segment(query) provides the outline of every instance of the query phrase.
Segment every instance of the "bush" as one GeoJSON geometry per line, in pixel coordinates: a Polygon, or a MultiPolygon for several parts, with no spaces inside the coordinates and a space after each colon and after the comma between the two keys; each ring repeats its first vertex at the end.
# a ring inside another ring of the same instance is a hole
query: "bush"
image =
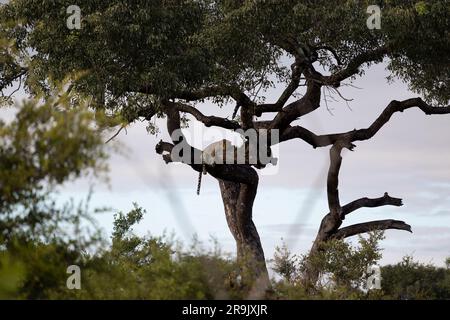
{"type": "Polygon", "coordinates": [[[376,265],[381,257],[381,250],[379,247],[379,243],[384,237],[382,232],[372,232],[366,237],[359,236],[358,245],[354,247],[351,243],[341,240],[332,240],[322,245],[322,250],[315,254],[297,256],[292,254],[285,245],[277,248],[273,262],[273,270],[282,276],[283,280],[276,283],[276,287],[279,294],[283,297],[288,299],[309,298],[323,298],[332,299],[343,298],[347,299],[352,298],[364,298],[373,297],[376,292],[369,292],[365,290],[368,277],[368,271],[369,267],[376,265]],[[319,270],[319,279],[313,290],[307,289],[303,286],[306,273],[308,269],[319,270]]]}
{"type": "MultiPolygon", "coordinates": [[[[383,285],[383,290],[386,297],[390,299],[450,299],[450,270],[448,264],[446,268],[441,268],[428,264],[424,264],[414,261],[412,257],[406,255],[400,263],[393,265],[384,266],[382,269],[383,285]]],[[[445,261],[448,263],[449,258],[445,261]]]]}

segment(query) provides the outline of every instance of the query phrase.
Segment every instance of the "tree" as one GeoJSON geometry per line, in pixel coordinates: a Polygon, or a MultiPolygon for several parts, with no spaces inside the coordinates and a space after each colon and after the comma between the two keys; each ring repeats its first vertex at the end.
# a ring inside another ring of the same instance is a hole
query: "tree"
{"type": "MultiPolygon", "coordinates": [[[[92,98],[91,106],[97,110],[106,110],[112,116],[120,116],[125,123],[165,116],[169,134],[179,132],[185,113],[206,125],[230,129],[254,130],[258,136],[267,130],[269,145],[294,139],[302,140],[315,148],[330,147],[330,165],[327,184],[329,213],[324,217],[311,252],[321,251],[321,244],[331,239],[344,238],[374,230],[396,229],[412,231],[404,221],[389,220],[374,221],[340,228],[345,217],[359,208],[390,205],[401,206],[402,201],[387,194],[377,199],[362,198],[343,206],[339,201],[338,180],[343,148],[353,150],[356,142],[372,138],[394,114],[412,108],[420,108],[426,115],[450,113],[448,84],[450,11],[447,1],[377,0],[382,13],[382,29],[367,28],[367,11],[370,1],[288,0],[257,1],[253,0],[205,0],[195,1],[173,0],[138,1],[83,1],[81,8],[81,29],[70,29],[66,27],[68,1],[32,0],[13,0],[0,8],[2,50],[0,54],[0,90],[21,80],[31,95],[49,92],[49,79],[61,80],[76,72],[85,72],[84,76],[71,82],[70,90],[92,98]],[[363,75],[365,69],[386,59],[391,75],[404,80],[423,97],[391,102],[369,128],[320,136],[292,122],[320,108],[323,87],[338,92],[342,83],[363,75]],[[239,120],[203,114],[197,104],[207,100],[220,105],[235,103],[234,113],[239,112],[239,120]],[[276,101],[268,103],[264,100],[265,93],[273,84],[273,78],[284,84],[285,89],[276,101]],[[302,88],[304,95],[300,98],[294,97],[302,88]],[[292,63],[290,68],[285,66],[286,59],[292,63]],[[263,115],[271,120],[257,120],[263,115]],[[273,138],[278,132],[280,142],[273,138]],[[324,72],[316,71],[323,66],[324,72]]],[[[183,161],[198,173],[204,170],[218,181],[230,230],[236,240],[238,258],[254,276],[245,281],[261,293],[269,284],[264,254],[258,233],[252,219],[252,209],[258,187],[258,169],[265,165],[260,159],[254,163],[211,165],[203,165],[202,152],[190,146],[182,135],[172,135],[172,141],[158,143],[156,150],[167,163],[181,160],[172,151],[180,146],[189,151],[189,161],[183,161]]],[[[309,280],[313,283],[318,270],[309,270],[309,280]]]]}

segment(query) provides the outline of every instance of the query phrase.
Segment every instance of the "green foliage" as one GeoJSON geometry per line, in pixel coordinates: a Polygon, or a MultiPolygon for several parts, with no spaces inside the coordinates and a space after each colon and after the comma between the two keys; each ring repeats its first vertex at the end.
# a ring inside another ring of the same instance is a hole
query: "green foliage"
{"type": "Polygon", "coordinates": [[[216,253],[208,252],[199,253],[198,248],[183,250],[180,246],[173,243],[168,239],[149,237],[133,237],[121,239],[115,238],[112,247],[92,259],[83,269],[83,289],[75,293],[77,298],[88,298],[103,299],[107,298],[124,299],[203,299],[226,298],[237,298],[237,295],[227,281],[228,275],[234,268],[234,263],[230,260],[225,259],[216,253]]]}
{"type": "Polygon", "coordinates": [[[6,249],[0,250],[0,292],[5,298],[42,299],[216,299],[243,298],[238,289],[233,287],[230,276],[237,267],[230,259],[225,258],[220,251],[205,251],[197,242],[187,251],[167,237],[139,237],[132,234],[131,227],[140,221],[145,211],[136,206],[127,214],[118,213],[115,220],[112,245],[101,246],[94,250],[88,248],[91,243],[81,242],[76,239],[67,241],[59,238],[49,242],[40,242],[23,238],[9,241],[6,249]],[[69,290],[66,286],[66,270],[69,265],[78,265],[81,269],[82,290],[69,290]]]}
{"type": "Polygon", "coordinates": [[[126,216],[120,211],[115,217],[114,224],[114,229],[112,237],[114,241],[114,239],[123,239],[127,234],[130,230],[132,226],[140,221],[143,217],[146,211],[136,205],[138,204],[134,204],[134,210],[130,211],[126,216]]]}
{"type": "Polygon", "coordinates": [[[50,184],[55,183],[60,184],[69,179],[79,177],[85,169],[100,170],[106,157],[102,144],[101,137],[95,129],[94,114],[83,107],[70,107],[63,101],[64,97],[57,99],[47,99],[45,103],[40,104],[36,101],[25,101],[18,109],[14,120],[10,124],[0,123],[0,136],[1,142],[0,157],[2,165],[1,178],[4,182],[1,190],[2,202],[14,203],[15,190],[27,190],[38,187],[44,180],[50,184]]]}
{"type": "MultiPolygon", "coordinates": [[[[409,300],[414,299],[450,299],[450,272],[449,268],[438,268],[432,265],[415,262],[411,256],[403,257],[403,261],[397,264],[382,267],[383,289],[385,296],[391,299],[405,299],[409,300]]],[[[450,258],[447,258],[447,263],[450,258]]]]}
{"type": "Polygon", "coordinates": [[[399,77],[409,83],[412,89],[424,95],[429,100],[434,99],[443,104],[447,104],[450,99],[449,76],[448,70],[450,63],[450,5],[448,1],[410,1],[410,7],[407,1],[392,1],[398,3],[398,7],[390,8],[386,16],[383,10],[383,22],[387,30],[392,36],[392,44],[399,53],[392,56],[392,60],[389,66],[394,75],[399,77]]]}
{"type": "MultiPolygon", "coordinates": [[[[98,238],[91,238],[90,242],[74,237],[68,239],[56,238],[45,242],[22,237],[11,241],[0,249],[0,297],[8,299],[244,299],[248,293],[247,288],[240,286],[236,277],[238,266],[231,258],[225,256],[217,247],[211,251],[207,251],[196,241],[186,249],[169,237],[136,236],[131,228],[141,221],[146,211],[136,205],[128,214],[118,213],[115,217],[112,243],[107,245],[98,238]],[[76,264],[81,268],[81,290],[70,290],[66,288],[67,266],[76,264]],[[94,249],[91,244],[99,244],[94,249]]],[[[285,278],[281,281],[273,280],[273,291],[267,298],[274,299],[413,299],[421,298],[434,299],[449,299],[449,269],[437,268],[430,265],[424,266],[407,259],[401,264],[382,267],[382,290],[365,291],[359,287],[366,279],[365,268],[379,260],[378,241],[382,238],[380,234],[372,234],[366,239],[360,239],[358,248],[342,241],[336,241],[327,246],[326,251],[318,255],[314,261],[319,264],[328,283],[312,291],[306,290],[301,281],[303,266],[305,261],[290,253],[286,246],[279,248],[274,260],[274,269],[285,278]]],[[[71,215],[79,215],[78,211],[71,215]]]]}
{"type": "Polygon", "coordinates": [[[360,288],[364,287],[368,276],[367,273],[368,268],[376,264],[382,256],[379,243],[384,237],[383,232],[372,232],[366,237],[359,236],[357,247],[352,246],[349,242],[338,240],[333,240],[323,244],[323,249],[314,255],[304,256],[301,262],[301,270],[305,272],[307,264],[311,263],[315,270],[320,270],[322,274],[322,280],[326,280],[326,285],[332,284],[338,287],[351,288],[360,288]]]}
{"type": "MultiPolygon", "coordinates": [[[[234,1],[227,0],[177,1],[98,1],[86,0],[79,3],[82,15],[82,29],[69,31],[65,23],[68,16],[65,9],[73,3],[68,0],[11,0],[8,4],[0,6],[0,89],[6,88],[27,68],[25,85],[31,93],[48,89],[48,79],[62,80],[74,72],[85,72],[84,76],[74,83],[74,90],[95,98],[98,107],[103,106],[121,113],[130,121],[135,119],[144,106],[158,107],[158,101],[182,90],[194,90],[206,87],[223,87],[233,85],[250,94],[272,86],[274,79],[287,80],[286,53],[279,48],[288,42],[297,43],[299,49],[310,55],[313,48],[333,47],[344,66],[359,55],[383,47],[389,48],[389,71],[409,83],[411,88],[423,94],[430,100],[447,104],[450,91],[448,87],[450,8],[448,1],[386,0],[375,1],[382,9],[382,30],[369,30],[366,25],[368,7],[374,1],[308,0],[234,1]],[[143,87],[151,96],[141,94],[143,87]]],[[[318,63],[327,69],[336,70],[340,69],[330,51],[319,49],[318,63]]],[[[213,98],[219,102],[224,98],[219,94],[213,98]]]]}
{"type": "Polygon", "coordinates": [[[73,107],[68,104],[67,95],[63,94],[57,98],[48,99],[43,103],[36,101],[26,101],[18,107],[15,119],[8,123],[0,122],[0,239],[9,237],[13,231],[16,236],[19,230],[30,233],[43,234],[43,228],[47,229],[46,234],[50,234],[53,227],[52,221],[56,223],[61,223],[66,220],[64,210],[55,209],[54,202],[48,195],[56,186],[89,173],[100,174],[107,169],[105,162],[107,157],[106,148],[99,133],[95,126],[93,113],[83,106],[73,107]]]}
{"type": "Polygon", "coordinates": [[[353,246],[351,243],[341,240],[332,240],[323,244],[320,251],[314,254],[300,256],[292,255],[284,244],[281,248],[277,248],[273,262],[273,270],[283,277],[283,281],[277,283],[277,290],[279,290],[281,296],[292,299],[305,298],[308,296],[318,298],[367,298],[368,294],[364,289],[369,275],[367,273],[369,267],[376,265],[381,257],[379,243],[383,238],[383,232],[374,232],[365,237],[360,237],[357,246],[353,246]],[[312,269],[320,271],[319,280],[314,288],[315,296],[311,296],[311,292],[305,290],[304,283],[307,273],[312,269]]]}
{"type": "Polygon", "coordinates": [[[449,264],[450,258],[446,258],[446,268],[438,267],[433,265],[416,262],[409,256],[404,257],[402,262],[392,265],[381,266],[381,290],[366,290],[365,286],[368,275],[367,268],[377,263],[381,257],[379,245],[379,241],[383,239],[382,233],[371,233],[368,238],[360,238],[358,247],[353,247],[350,243],[342,241],[331,241],[324,246],[322,251],[313,256],[305,256],[299,257],[292,254],[285,245],[276,249],[275,258],[272,262],[274,271],[282,277],[282,281],[274,281],[275,296],[282,299],[422,299],[450,299],[450,271],[449,264]],[[321,271],[320,277],[321,281],[313,290],[307,289],[303,286],[304,273],[312,264],[316,268],[321,271]]]}
{"type": "MultiPolygon", "coordinates": [[[[67,278],[66,270],[69,265],[76,264],[81,260],[79,251],[69,247],[66,243],[60,243],[54,242],[46,243],[42,243],[31,241],[25,241],[22,239],[11,241],[8,245],[7,253],[15,263],[23,266],[20,283],[16,291],[9,297],[17,299],[46,299],[53,298],[58,296],[62,298],[65,296],[65,291],[67,291],[65,279],[67,278]]],[[[5,272],[1,268],[0,273],[5,272]]],[[[0,287],[4,284],[0,282],[0,287]]]]}
{"type": "Polygon", "coordinates": [[[9,299],[17,297],[17,291],[18,291],[24,276],[24,268],[23,264],[13,260],[7,252],[0,252],[0,299],[9,299]]]}
{"type": "Polygon", "coordinates": [[[294,281],[297,275],[298,257],[292,254],[285,243],[281,247],[277,246],[275,249],[274,258],[271,262],[272,262],[272,270],[281,276],[286,282],[290,282],[294,281]]]}

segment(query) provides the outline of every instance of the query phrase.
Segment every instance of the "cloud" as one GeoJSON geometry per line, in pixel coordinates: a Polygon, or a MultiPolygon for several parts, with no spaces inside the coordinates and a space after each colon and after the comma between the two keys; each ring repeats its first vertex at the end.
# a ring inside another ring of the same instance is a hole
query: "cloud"
{"type": "Polygon", "coordinates": [[[450,210],[441,210],[437,211],[431,214],[434,216],[443,216],[450,217],[450,210]]]}

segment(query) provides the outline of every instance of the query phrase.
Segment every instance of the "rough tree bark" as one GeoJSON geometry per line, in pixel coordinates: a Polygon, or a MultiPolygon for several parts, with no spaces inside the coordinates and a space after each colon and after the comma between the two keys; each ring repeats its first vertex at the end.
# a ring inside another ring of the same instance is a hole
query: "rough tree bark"
{"type": "MultiPolygon", "coordinates": [[[[229,228],[236,242],[238,263],[241,267],[242,284],[249,289],[249,299],[262,298],[270,286],[270,282],[263,249],[258,232],[252,218],[253,214],[253,206],[257,191],[259,178],[257,172],[250,165],[230,164],[222,164],[224,165],[206,166],[205,168],[207,172],[218,180],[224,205],[224,210],[229,228]]],[[[173,162],[172,155],[172,150],[177,143],[187,143],[184,137],[180,137],[178,140],[174,140],[170,143],[161,141],[156,145],[156,152],[162,155],[166,163],[173,162]]],[[[173,131],[181,129],[179,111],[174,108],[172,104],[168,103],[165,112],[167,116],[167,128],[172,137],[173,131]]],[[[196,157],[201,157],[201,151],[189,146],[191,150],[191,160],[188,164],[195,170],[199,172],[203,172],[203,167],[196,157]]]]}
{"type": "Polygon", "coordinates": [[[252,218],[253,203],[257,192],[257,183],[253,185],[233,182],[218,179],[224,206],[225,213],[228,226],[236,242],[237,254],[238,262],[241,268],[241,275],[243,275],[243,284],[252,286],[249,294],[250,298],[259,298],[270,286],[269,276],[266,265],[264,253],[258,232],[252,218]]]}

